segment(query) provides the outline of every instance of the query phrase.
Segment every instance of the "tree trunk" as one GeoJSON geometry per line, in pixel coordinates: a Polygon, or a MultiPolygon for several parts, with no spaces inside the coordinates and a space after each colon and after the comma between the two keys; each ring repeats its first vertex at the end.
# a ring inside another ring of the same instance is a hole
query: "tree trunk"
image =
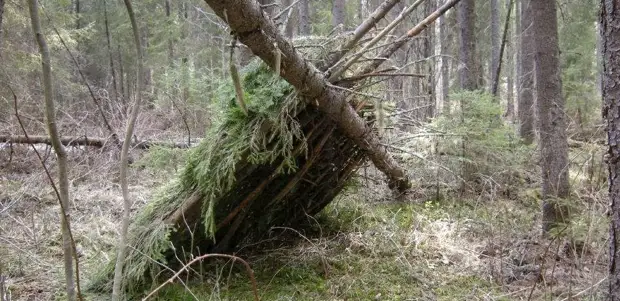
{"type": "Polygon", "coordinates": [[[461,89],[472,91],[480,88],[479,75],[479,68],[476,59],[476,49],[475,26],[476,22],[475,9],[475,0],[462,0],[458,6],[458,22],[460,29],[460,62],[462,66],[460,68],[460,85],[461,89]]]}
{"type": "Polygon", "coordinates": [[[535,134],[534,129],[535,112],[534,109],[534,86],[533,82],[534,66],[533,30],[532,25],[532,12],[530,0],[521,0],[520,23],[521,31],[520,48],[519,63],[518,85],[518,95],[517,93],[519,128],[519,134],[524,144],[528,145],[533,143],[535,134]]]}
{"type": "Polygon", "coordinates": [[[108,52],[110,72],[111,73],[113,88],[114,90],[112,94],[113,96],[114,104],[118,106],[118,95],[119,91],[117,85],[117,81],[116,74],[114,66],[113,54],[111,45],[111,41],[109,27],[109,23],[107,11],[107,1],[105,0],[103,1],[104,11],[104,22],[106,38],[106,43],[108,52]]]}
{"type": "MultiPolygon", "coordinates": [[[[168,60],[171,67],[173,64],[173,58],[174,50],[172,37],[171,35],[168,39],[168,60]]],[[[172,20],[171,19],[171,5],[170,0],[165,0],[165,9],[166,17],[168,22],[168,26],[172,26],[173,24],[172,20]]]]}
{"type": "Polygon", "coordinates": [[[311,34],[310,16],[309,3],[310,0],[300,0],[299,9],[299,34],[303,36],[307,36],[311,34]]]}
{"type": "MultiPolygon", "coordinates": [[[[425,114],[425,121],[430,121],[431,118],[435,117],[436,108],[435,73],[435,60],[431,59],[427,61],[426,70],[428,76],[423,84],[427,108],[424,110],[425,114]]],[[[435,56],[435,23],[428,24],[427,37],[424,41],[424,58],[431,58],[435,56]]],[[[436,10],[437,6],[436,0],[427,0],[425,7],[425,14],[430,15],[436,10]]]]}
{"type": "Polygon", "coordinates": [[[129,194],[127,175],[128,169],[128,154],[135,125],[140,108],[142,99],[143,81],[143,53],[139,31],[132,5],[130,0],[124,0],[131,24],[135,44],[137,61],[135,101],[127,126],[124,141],[122,146],[120,164],[120,182],[123,199],[123,214],[116,261],[112,297],[113,301],[121,300],[122,296],[121,287],[125,257],[127,248],[127,234],[130,221],[131,200],[129,194]]]}
{"type": "MultiPolygon", "coordinates": [[[[514,49],[516,49],[515,45],[512,42],[516,40],[513,36],[512,32],[518,32],[512,29],[508,36],[506,43],[506,75],[507,79],[506,102],[506,111],[505,116],[508,120],[512,121],[514,116],[514,91],[515,53],[514,49]]],[[[507,12],[512,4],[517,6],[512,8],[515,9],[518,5],[518,0],[515,4],[513,1],[507,0],[507,12]]],[[[519,18],[519,14],[517,10],[515,13],[515,19],[518,20],[519,18]]]]}
{"type": "Polygon", "coordinates": [[[559,50],[556,8],[555,0],[537,0],[531,2],[532,20],[534,31],[535,67],[538,120],[538,129],[540,133],[541,164],[542,173],[543,223],[542,230],[545,235],[560,223],[568,221],[568,213],[567,206],[560,203],[569,196],[568,159],[568,147],[566,129],[566,125],[559,58],[559,50]]]}
{"type": "Polygon", "coordinates": [[[499,66],[500,54],[500,17],[499,19],[500,12],[498,0],[490,0],[491,14],[491,56],[489,64],[489,84],[490,82],[489,89],[492,92],[494,83],[498,80],[496,77],[496,71],[499,66]]]}
{"type": "Polygon", "coordinates": [[[1,55],[1,51],[3,43],[3,39],[2,38],[4,35],[3,26],[2,28],[3,22],[4,8],[5,4],[5,0],[0,0],[0,57],[1,55]]]}
{"type": "Polygon", "coordinates": [[[449,55],[449,49],[448,34],[447,29],[448,31],[447,21],[448,19],[446,15],[442,15],[440,18],[439,33],[439,40],[441,52],[441,57],[440,61],[441,67],[441,72],[440,76],[441,80],[441,97],[443,105],[443,114],[450,114],[449,85],[450,78],[449,67],[450,60],[449,55]]]}
{"type": "Polygon", "coordinates": [[[310,103],[317,104],[319,109],[328,117],[337,123],[341,130],[361,148],[370,158],[378,169],[382,171],[388,178],[391,187],[395,187],[402,191],[408,189],[410,185],[406,171],[398,165],[387,151],[381,144],[379,139],[366,124],[363,120],[348,103],[344,94],[338,90],[331,88],[328,82],[312,64],[304,60],[294,49],[291,43],[282,35],[278,32],[277,28],[270,19],[265,18],[258,3],[249,1],[204,0],[223,20],[225,9],[229,26],[238,35],[241,42],[245,44],[269,66],[273,66],[275,59],[273,46],[274,48],[274,41],[281,52],[282,77],[297,89],[310,103]]]}
{"type": "Polygon", "coordinates": [[[340,26],[344,26],[345,25],[346,13],[345,0],[332,0],[332,25],[334,28],[340,25],[340,26]]]}
{"type": "Polygon", "coordinates": [[[50,53],[41,29],[39,17],[38,4],[36,0],[28,0],[32,28],[41,56],[43,78],[42,82],[44,93],[46,124],[53,147],[57,157],[58,175],[58,189],[61,207],[61,224],[64,267],[66,286],[67,300],[72,301],[76,299],[75,283],[74,276],[72,240],[70,230],[69,181],[68,183],[67,156],[65,149],[60,140],[60,135],[56,125],[55,107],[53,95],[54,95],[52,82],[50,53]]]}
{"type": "Polygon", "coordinates": [[[603,118],[607,121],[607,135],[608,139],[607,160],[609,176],[609,197],[611,202],[610,215],[611,222],[610,231],[610,254],[609,277],[609,301],[620,301],[620,173],[620,79],[618,75],[620,71],[620,15],[618,11],[620,0],[600,0],[600,6],[601,10],[599,24],[601,38],[602,66],[602,77],[603,118]]]}

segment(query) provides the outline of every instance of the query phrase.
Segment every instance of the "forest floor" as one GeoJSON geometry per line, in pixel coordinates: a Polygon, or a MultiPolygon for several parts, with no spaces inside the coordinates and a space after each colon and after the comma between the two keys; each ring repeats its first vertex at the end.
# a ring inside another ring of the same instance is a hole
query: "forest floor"
{"type": "MultiPolygon", "coordinates": [[[[580,205],[579,211],[570,227],[551,238],[540,238],[540,202],[537,196],[537,183],[521,184],[510,198],[498,193],[463,196],[452,193],[437,195],[431,192],[395,198],[381,180],[381,176],[370,168],[363,168],[344,192],[321,214],[299,229],[277,228],[262,242],[243,248],[237,255],[247,260],[254,272],[261,300],[603,300],[606,287],[608,244],[605,187],[599,184],[596,189],[574,187],[580,205]]],[[[10,163],[7,154],[2,152],[0,176],[0,273],[5,275],[14,300],[47,300],[62,299],[62,253],[57,202],[48,181],[31,151],[24,146],[16,148],[10,163]]],[[[73,149],[71,155],[72,226],[79,253],[82,287],[88,282],[89,275],[110,258],[116,244],[122,209],[122,200],[113,159],[104,152],[73,149]]],[[[187,287],[177,283],[169,285],[158,294],[158,300],[253,300],[250,281],[241,265],[219,260],[212,260],[192,267],[204,275],[187,281],[187,287]]],[[[183,151],[152,150],[132,165],[131,188],[135,211],[141,208],[163,183],[168,182],[183,161],[183,151]]],[[[106,296],[88,296],[87,300],[107,300],[106,296]]]]}

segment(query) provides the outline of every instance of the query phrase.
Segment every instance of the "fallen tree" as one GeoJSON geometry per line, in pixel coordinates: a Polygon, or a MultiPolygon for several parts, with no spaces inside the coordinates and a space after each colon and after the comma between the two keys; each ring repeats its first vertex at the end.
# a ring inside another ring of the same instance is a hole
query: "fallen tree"
{"type": "MultiPolygon", "coordinates": [[[[369,158],[387,177],[389,186],[404,192],[410,185],[407,174],[389,154],[372,127],[373,117],[362,118],[359,111],[368,109],[362,99],[353,99],[340,88],[332,85],[318,68],[303,59],[316,54],[302,53],[281,35],[273,23],[262,14],[260,6],[254,1],[242,1],[206,0],[216,13],[230,24],[234,36],[249,47],[262,61],[254,61],[241,72],[241,82],[246,101],[247,112],[236,105],[234,85],[227,80],[218,86],[216,103],[222,104],[213,119],[217,122],[198,146],[192,149],[185,167],[178,178],[166,187],[136,216],[130,230],[129,241],[132,246],[125,261],[124,288],[131,293],[141,293],[140,289],[157,279],[166,263],[168,267],[183,266],[178,258],[190,258],[203,253],[232,251],[247,242],[257,241],[274,226],[294,226],[319,212],[333,200],[361,164],[369,158]],[[277,60],[281,63],[279,67],[273,66],[277,60]],[[279,76],[272,70],[280,70],[279,76]]],[[[91,283],[91,289],[109,290],[112,268],[109,264],[91,283]]],[[[312,60],[342,58],[348,51],[334,50],[335,56],[312,57],[312,60]]],[[[459,0],[451,0],[451,6],[459,0]]]]}
{"type": "MultiPolygon", "coordinates": [[[[117,142],[112,139],[104,138],[91,138],[82,136],[80,137],[61,137],[60,141],[65,146],[87,146],[101,148],[111,144],[111,143],[115,145],[117,142]]],[[[29,135],[28,137],[15,135],[0,135],[0,143],[15,144],[40,144],[53,145],[50,136],[35,136],[29,135]]],[[[130,146],[131,148],[148,149],[156,146],[172,148],[188,148],[191,146],[184,142],[175,142],[157,141],[146,140],[142,141],[133,141],[130,146]]],[[[124,141],[120,141],[121,145],[124,141]]]]}

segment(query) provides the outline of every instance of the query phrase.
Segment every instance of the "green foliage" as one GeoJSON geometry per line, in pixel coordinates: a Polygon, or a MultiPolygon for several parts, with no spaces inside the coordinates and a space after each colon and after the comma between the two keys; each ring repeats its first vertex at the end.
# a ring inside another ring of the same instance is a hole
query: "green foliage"
{"type": "Polygon", "coordinates": [[[572,123],[581,127],[589,125],[600,120],[600,110],[601,104],[597,89],[597,57],[593,45],[597,44],[597,33],[595,24],[597,20],[597,3],[592,0],[570,0],[563,3],[560,7],[562,13],[559,17],[559,27],[563,92],[565,97],[566,105],[566,111],[572,123]]]}
{"type": "MultiPolygon", "coordinates": [[[[249,115],[242,114],[230,98],[234,94],[232,82],[223,83],[215,93],[214,100],[219,109],[214,111],[216,123],[197,147],[186,153],[186,164],[178,180],[171,183],[160,192],[136,217],[130,228],[129,244],[136,247],[129,251],[125,264],[124,285],[132,294],[139,293],[146,284],[145,273],[157,274],[161,267],[151,260],[145,260],[145,256],[158,262],[165,263],[164,252],[171,248],[169,237],[174,228],[165,221],[167,217],[182,206],[183,202],[196,193],[200,193],[203,210],[202,218],[206,231],[206,237],[212,238],[215,232],[214,209],[223,196],[227,194],[235,185],[237,168],[247,162],[258,165],[272,163],[277,159],[282,160],[279,172],[293,171],[296,167],[293,153],[294,143],[303,143],[303,134],[298,123],[289,113],[295,111],[300,100],[290,94],[292,88],[282,80],[275,76],[271,70],[259,62],[250,65],[243,75],[243,86],[249,100],[249,115]]],[[[114,265],[110,264],[97,276],[91,287],[96,290],[106,291],[114,265]]],[[[158,162],[161,157],[166,155],[166,151],[156,150],[151,154],[151,162],[158,162]]]]}
{"type": "Polygon", "coordinates": [[[501,118],[502,108],[496,100],[489,94],[481,92],[472,92],[466,91],[450,95],[451,99],[462,104],[460,108],[453,110],[450,115],[444,115],[439,117],[432,122],[432,127],[445,135],[439,142],[439,153],[449,154],[449,163],[459,165],[458,161],[465,162],[475,167],[475,173],[479,176],[487,176],[499,180],[498,176],[509,176],[526,166],[531,155],[532,149],[519,143],[513,127],[503,122],[501,118]]]}

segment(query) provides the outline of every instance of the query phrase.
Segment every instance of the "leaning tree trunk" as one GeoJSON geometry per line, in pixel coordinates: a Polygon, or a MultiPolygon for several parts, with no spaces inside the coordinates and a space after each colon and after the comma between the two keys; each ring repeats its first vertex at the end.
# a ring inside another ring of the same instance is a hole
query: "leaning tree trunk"
{"type": "Polygon", "coordinates": [[[270,66],[274,66],[276,60],[274,42],[281,54],[281,76],[298,90],[303,97],[313,104],[317,105],[318,109],[337,124],[341,130],[365,152],[376,166],[380,170],[387,176],[390,187],[403,191],[411,186],[405,170],[397,164],[372,130],[349,104],[344,94],[340,91],[331,87],[323,75],[310,63],[303,59],[286,38],[280,34],[276,26],[271,20],[264,17],[260,5],[256,2],[247,0],[243,1],[205,0],[218,16],[227,21],[233,32],[238,36],[239,40],[252,49],[252,51],[270,66]]]}
{"type": "Polygon", "coordinates": [[[538,124],[540,135],[541,165],[542,172],[543,222],[542,228],[544,235],[558,225],[568,220],[568,213],[567,206],[560,203],[569,196],[568,159],[568,148],[564,107],[564,100],[562,92],[556,8],[555,0],[536,0],[531,2],[532,20],[534,30],[535,70],[537,100],[538,124]]]}
{"type": "Polygon", "coordinates": [[[620,0],[601,0],[600,29],[602,57],[602,79],[603,115],[607,123],[608,143],[607,158],[609,177],[609,195],[611,203],[610,251],[609,282],[609,296],[612,301],[620,301],[620,178],[619,174],[620,168],[620,78],[616,75],[620,74],[620,15],[618,11],[620,0]]]}

